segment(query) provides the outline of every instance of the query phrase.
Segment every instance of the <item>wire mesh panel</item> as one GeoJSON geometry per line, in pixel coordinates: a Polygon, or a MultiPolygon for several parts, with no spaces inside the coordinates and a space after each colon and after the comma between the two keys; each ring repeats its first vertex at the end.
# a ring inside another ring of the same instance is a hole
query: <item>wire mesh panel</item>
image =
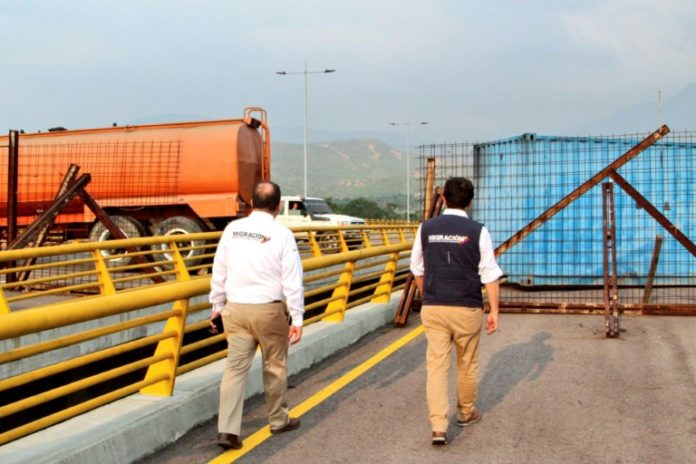
{"type": "Polygon", "coordinates": [[[418,147],[420,151],[419,156],[419,163],[415,173],[416,178],[420,185],[414,195],[420,201],[420,213],[422,218],[424,216],[426,179],[427,175],[427,159],[434,159],[435,163],[435,167],[433,183],[434,186],[443,186],[447,178],[452,177],[465,177],[474,180],[474,152],[475,144],[471,143],[451,143],[449,144],[425,145],[418,147]]]}
{"type": "MultiPolygon", "coordinates": [[[[92,179],[85,189],[104,207],[137,207],[146,204],[174,204],[178,195],[181,154],[181,144],[177,141],[113,141],[55,144],[22,143],[20,137],[19,152],[18,203],[18,224],[23,225],[28,224],[51,204],[70,165],[75,164],[80,165],[80,173],[89,173],[92,179]]],[[[0,212],[5,220],[7,212],[7,147],[0,147],[0,212]]],[[[84,207],[80,199],[74,199],[62,212],[56,222],[60,223],[83,222],[84,207]]]]}
{"type": "MultiPolygon", "coordinates": [[[[692,247],[696,236],[696,212],[694,205],[696,175],[693,166],[696,144],[693,131],[670,135],[654,144],[618,169],[615,193],[617,266],[620,302],[625,307],[636,305],[696,305],[696,258],[692,247]]],[[[436,157],[436,185],[442,185],[448,176],[463,176],[473,178],[476,189],[471,215],[490,229],[495,247],[507,240],[642,140],[645,136],[636,134],[610,137],[557,137],[526,134],[519,137],[485,143],[421,146],[421,178],[427,157],[436,157]]],[[[569,302],[590,305],[603,305],[602,192],[599,184],[580,196],[499,256],[498,260],[508,278],[501,302],[561,306],[569,302]]]]}

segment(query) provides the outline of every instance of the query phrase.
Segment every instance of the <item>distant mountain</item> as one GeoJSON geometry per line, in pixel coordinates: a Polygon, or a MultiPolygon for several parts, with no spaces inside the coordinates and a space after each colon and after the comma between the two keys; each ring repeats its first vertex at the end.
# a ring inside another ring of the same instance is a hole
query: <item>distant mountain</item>
{"type": "MultiPolygon", "coordinates": [[[[379,140],[391,146],[405,148],[405,139],[403,131],[384,132],[368,131],[335,131],[319,129],[312,129],[308,131],[308,143],[312,144],[332,142],[344,140],[367,139],[372,139],[379,140]]],[[[271,133],[272,140],[277,142],[302,144],[304,139],[304,129],[300,127],[271,126],[271,133]]]]}
{"type": "MultiPolygon", "coordinates": [[[[405,188],[406,170],[405,153],[391,147],[380,140],[370,139],[359,139],[313,144],[308,144],[308,192],[309,196],[331,197],[337,199],[348,199],[362,197],[405,204],[405,188]]],[[[291,144],[279,142],[272,142],[271,167],[272,179],[279,183],[283,191],[288,194],[301,194],[303,190],[303,144],[291,144]]],[[[416,163],[413,152],[410,167],[415,173],[416,163]]],[[[411,190],[416,189],[416,181],[412,179],[411,190]]]]}
{"type": "Polygon", "coordinates": [[[676,94],[663,100],[663,121],[659,121],[659,110],[656,95],[653,102],[640,104],[622,109],[610,117],[567,131],[563,135],[588,135],[636,133],[652,132],[658,128],[661,123],[667,124],[673,131],[680,130],[696,130],[696,84],[690,83],[676,94]]]}

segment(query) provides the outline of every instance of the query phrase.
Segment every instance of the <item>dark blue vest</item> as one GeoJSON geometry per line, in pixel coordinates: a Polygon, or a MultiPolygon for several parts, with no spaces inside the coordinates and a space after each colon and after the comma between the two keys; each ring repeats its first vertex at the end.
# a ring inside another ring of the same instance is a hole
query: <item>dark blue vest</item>
{"type": "Polygon", "coordinates": [[[483,307],[480,276],[478,270],[480,260],[479,239],[483,225],[465,217],[447,214],[436,217],[423,223],[421,229],[421,240],[425,266],[423,305],[433,305],[483,307]]]}

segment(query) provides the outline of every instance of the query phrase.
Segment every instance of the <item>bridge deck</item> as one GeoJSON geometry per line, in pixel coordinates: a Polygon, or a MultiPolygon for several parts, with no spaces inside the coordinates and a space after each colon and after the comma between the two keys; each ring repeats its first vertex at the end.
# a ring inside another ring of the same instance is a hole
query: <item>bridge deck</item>
{"type": "MultiPolygon", "coordinates": [[[[266,425],[264,401],[258,396],[246,402],[243,432],[247,453],[233,462],[245,463],[323,463],[342,462],[419,463],[461,460],[483,463],[536,462],[598,463],[691,462],[696,454],[696,337],[696,318],[652,317],[624,317],[621,339],[605,339],[601,316],[502,315],[499,334],[482,337],[479,400],[485,418],[479,424],[463,430],[452,424],[449,431],[451,443],[442,449],[430,446],[425,395],[424,335],[419,336],[303,415],[300,430],[260,442],[254,448],[251,437],[266,425]]],[[[363,339],[360,343],[291,378],[290,406],[298,405],[416,327],[417,319],[412,319],[409,328],[395,330],[386,328],[363,339]]],[[[215,444],[215,422],[210,421],[140,463],[232,462],[234,452],[223,456],[215,444]]],[[[454,403],[454,388],[449,391],[454,403]]]]}

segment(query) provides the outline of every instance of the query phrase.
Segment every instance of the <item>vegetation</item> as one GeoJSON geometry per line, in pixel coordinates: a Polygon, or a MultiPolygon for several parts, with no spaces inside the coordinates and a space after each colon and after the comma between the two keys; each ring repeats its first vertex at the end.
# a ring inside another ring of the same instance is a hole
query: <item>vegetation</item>
{"type": "MultiPolygon", "coordinates": [[[[312,144],[308,145],[308,176],[309,196],[321,197],[328,200],[335,212],[370,219],[406,220],[406,205],[405,178],[406,172],[405,153],[378,140],[363,140],[349,140],[312,144]]],[[[274,142],[272,148],[271,178],[280,184],[284,195],[301,195],[303,188],[303,145],[278,142],[274,142]]],[[[418,195],[421,182],[417,177],[419,165],[419,157],[412,152],[411,166],[412,184],[411,197],[412,216],[419,207],[421,201],[418,195]]]]}
{"type": "MultiPolygon", "coordinates": [[[[405,153],[376,140],[350,140],[308,145],[308,196],[348,199],[365,198],[374,200],[383,205],[390,200],[405,209],[405,153]]],[[[275,142],[272,147],[271,178],[280,184],[283,194],[289,195],[300,194],[303,190],[303,145],[275,142]]],[[[412,194],[417,190],[420,183],[416,178],[419,160],[412,153],[412,194]]]]}
{"type": "Polygon", "coordinates": [[[365,198],[358,198],[347,200],[337,200],[330,198],[326,198],[327,202],[336,213],[371,219],[404,219],[405,215],[401,212],[397,210],[397,205],[389,202],[382,207],[376,201],[365,198]]]}

